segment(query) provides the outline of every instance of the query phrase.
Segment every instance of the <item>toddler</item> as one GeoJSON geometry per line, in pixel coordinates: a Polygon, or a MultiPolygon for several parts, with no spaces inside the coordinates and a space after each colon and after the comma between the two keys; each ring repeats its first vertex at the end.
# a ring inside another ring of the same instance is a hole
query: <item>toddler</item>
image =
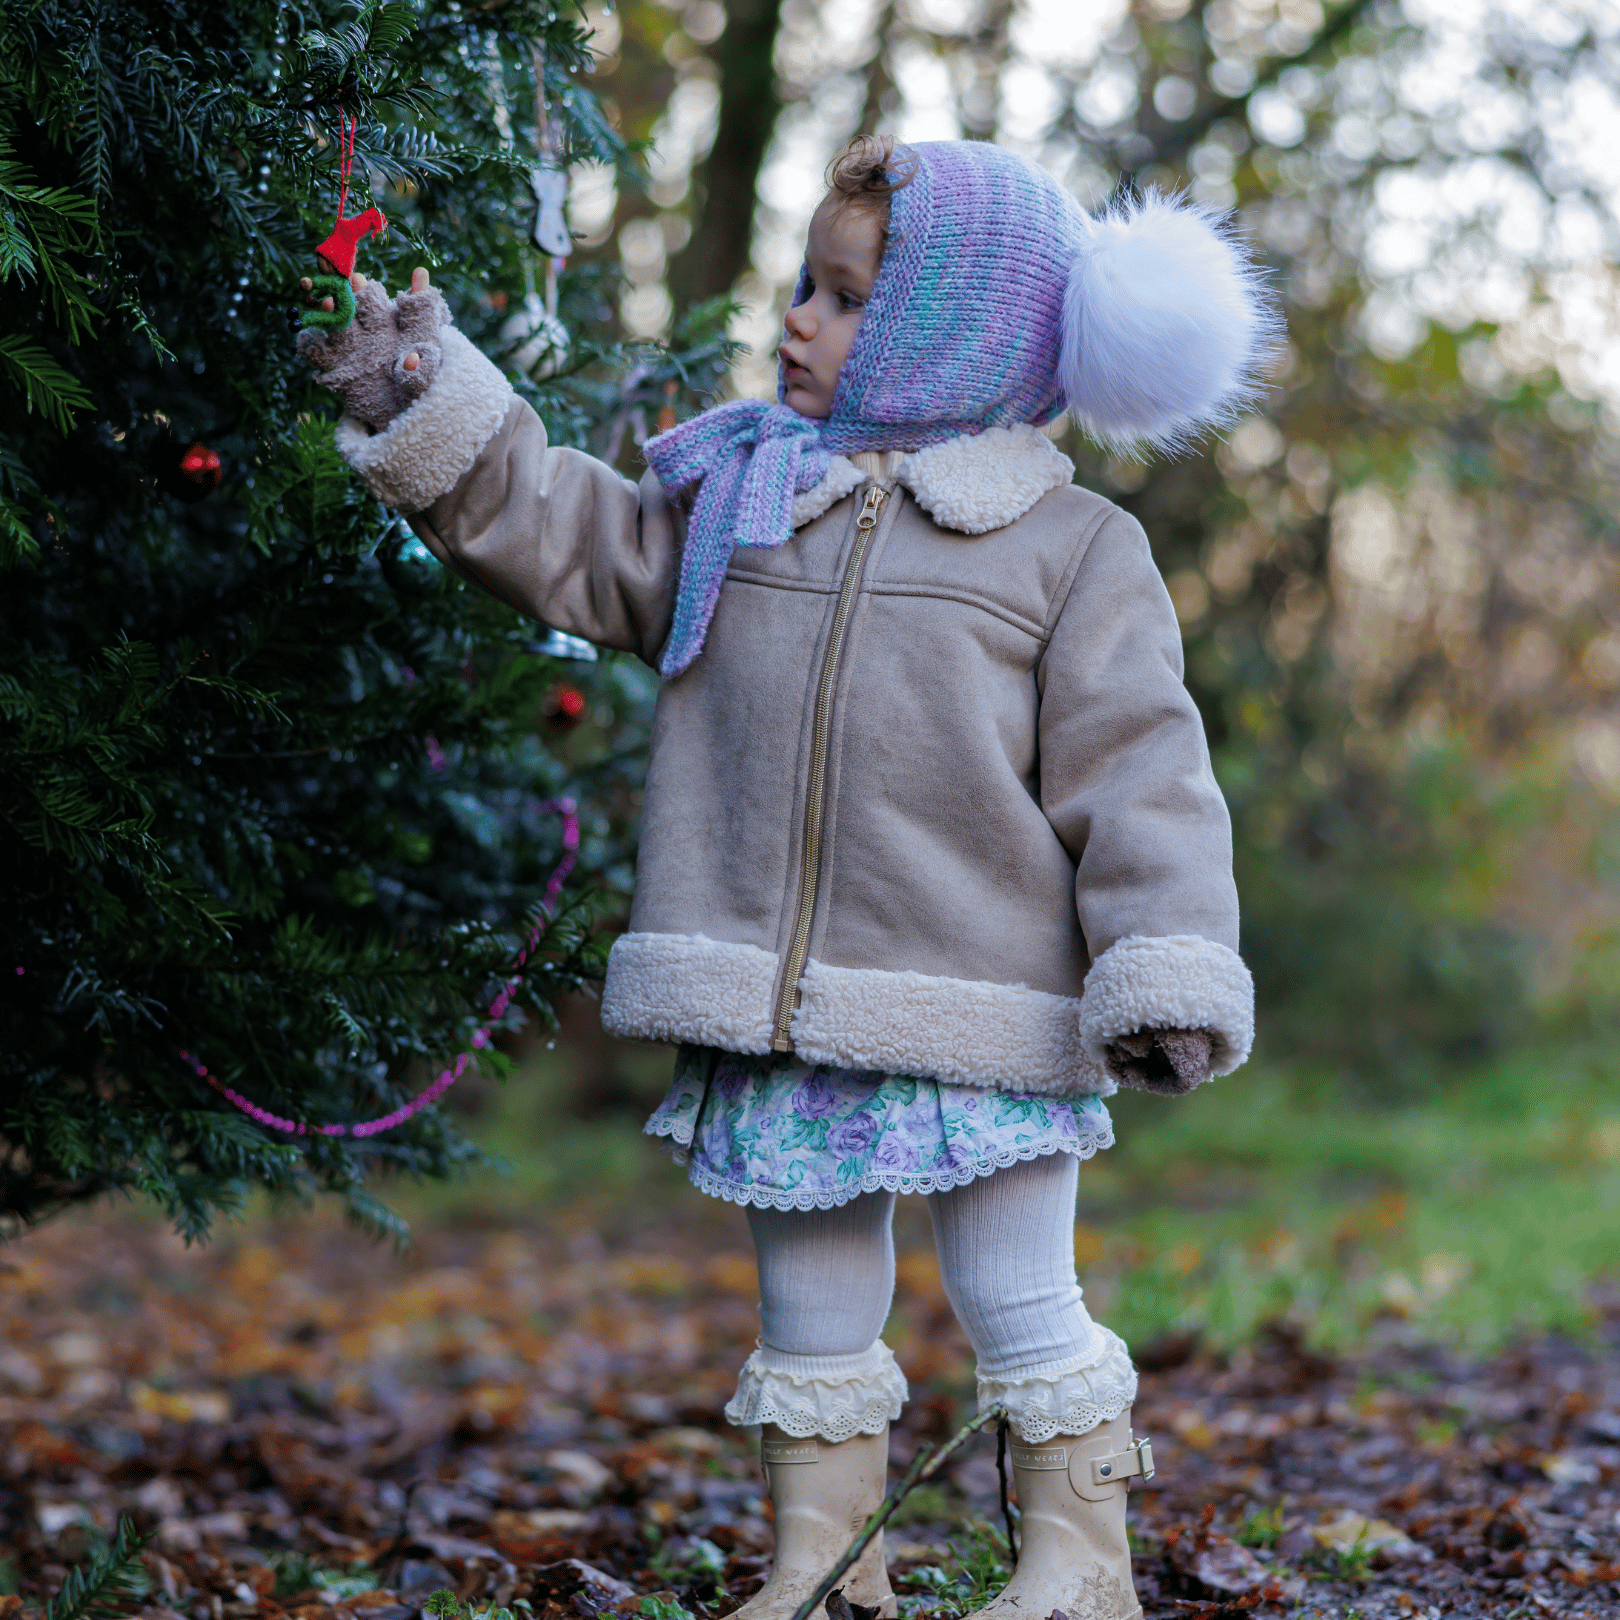
{"type": "MultiPolygon", "coordinates": [[[[760,1428],[777,1535],[776,1566],[745,1620],[788,1620],[883,1496],[888,1439],[907,1387],[881,1336],[894,1286],[891,1216],[898,1192],[928,1195],[945,1287],[977,1356],[980,1401],[1007,1409],[1023,1531],[1017,1574],[982,1616],[1125,1620],[1138,1615],[1125,1532],[1125,1481],[1145,1468],[1129,1419],[1137,1379],[1124,1343],[1086,1313],[1072,1260],[1078,1163],[1113,1141],[1105,1099],[1120,1083],[1174,1095],[1241,1064],[1252,1040],[1252,984],[1240,957],[1228,819],[1183,675],[1178,624],[1139,525],[1072,481],[1073,465],[1039,429],[1067,410],[1103,442],[1181,444],[1243,403],[1277,322],[1236,244],[1201,211],[1153,197],[1093,219],[1040,167],[985,142],[899,147],[864,137],[834,164],[780,347],[779,404],[743,400],[712,409],[649,441],[639,487],[579,450],[549,447],[542,422],[454,326],[423,270],[396,300],[360,282],[356,323],[301,347],[349,408],[336,433],[349,463],[454,572],[554,628],[636,654],[661,670],[630,929],[612,950],[601,1014],[609,1031],[678,1045],[674,1083],[646,1129],[669,1140],[701,1190],[744,1205],[759,1255],[762,1333],[726,1413],[760,1428]]],[[[895,1614],[879,1540],[849,1575],[848,1598],[895,1614]]]]}

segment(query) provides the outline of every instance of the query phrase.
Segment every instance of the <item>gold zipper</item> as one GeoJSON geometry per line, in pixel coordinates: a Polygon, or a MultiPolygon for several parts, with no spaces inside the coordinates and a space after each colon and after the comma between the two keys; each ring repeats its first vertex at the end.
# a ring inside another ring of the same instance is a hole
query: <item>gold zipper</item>
{"type": "Polygon", "coordinates": [[[799,998],[798,984],[804,970],[817,895],[825,811],[826,771],[830,742],[832,699],[847,628],[870,540],[889,493],[876,483],[869,488],[857,519],[857,533],[842,581],[815,702],[807,802],[803,833],[801,877],[797,915],[776,1015],[772,1051],[792,1052],[791,1020],[799,998]]]}

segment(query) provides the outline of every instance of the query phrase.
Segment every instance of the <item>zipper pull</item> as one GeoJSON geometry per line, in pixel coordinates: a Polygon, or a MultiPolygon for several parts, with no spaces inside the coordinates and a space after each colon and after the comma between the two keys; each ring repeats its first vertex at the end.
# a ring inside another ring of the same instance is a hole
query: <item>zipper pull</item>
{"type": "Polygon", "coordinates": [[[872,485],[867,491],[863,506],[857,520],[858,529],[868,531],[875,527],[879,515],[889,492],[880,485],[872,485]]]}

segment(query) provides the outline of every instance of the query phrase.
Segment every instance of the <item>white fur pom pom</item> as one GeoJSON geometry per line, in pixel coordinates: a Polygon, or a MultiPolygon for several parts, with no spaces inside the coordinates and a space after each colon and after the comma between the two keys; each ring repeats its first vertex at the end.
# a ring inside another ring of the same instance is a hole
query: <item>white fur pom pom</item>
{"type": "Polygon", "coordinates": [[[1183,447],[1207,428],[1230,422],[1263,389],[1257,373],[1281,336],[1282,323],[1259,270],[1213,211],[1151,192],[1092,221],[1092,235],[1076,257],[1065,296],[1060,380],[1070,413],[1093,437],[1114,449],[1183,447]]]}

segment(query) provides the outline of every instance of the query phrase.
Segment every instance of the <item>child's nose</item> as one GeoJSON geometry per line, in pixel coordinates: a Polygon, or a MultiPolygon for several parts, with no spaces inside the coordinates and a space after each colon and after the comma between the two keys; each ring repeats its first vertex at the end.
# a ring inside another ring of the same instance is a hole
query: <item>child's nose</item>
{"type": "Polygon", "coordinates": [[[802,341],[810,341],[815,335],[818,328],[815,319],[809,312],[807,304],[792,307],[786,314],[785,325],[788,335],[802,341]]]}

